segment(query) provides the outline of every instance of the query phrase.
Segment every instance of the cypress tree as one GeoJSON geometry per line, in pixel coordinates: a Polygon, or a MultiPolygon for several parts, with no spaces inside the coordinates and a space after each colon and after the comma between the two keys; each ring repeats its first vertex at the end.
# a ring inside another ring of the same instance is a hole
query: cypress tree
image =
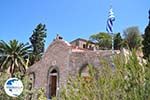
{"type": "Polygon", "coordinates": [[[34,29],[31,37],[29,38],[32,45],[32,49],[31,60],[31,65],[37,61],[40,60],[40,59],[42,56],[44,52],[44,48],[45,44],[43,43],[45,43],[46,33],[47,35],[46,30],[47,32],[46,25],[45,24],[41,24],[41,23],[37,25],[35,29],[34,29]]]}
{"type": "Polygon", "coordinates": [[[120,50],[121,46],[122,46],[122,42],[123,40],[120,34],[121,33],[117,33],[114,38],[114,49],[116,50],[120,50]]]}
{"type": "Polygon", "coordinates": [[[142,47],[143,50],[144,58],[148,58],[150,55],[150,9],[149,12],[149,23],[147,27],[145,28],[145,32],[143,36],[143,40],[144,39],[142,43],[143,45],[143,49],[142,47]]]}

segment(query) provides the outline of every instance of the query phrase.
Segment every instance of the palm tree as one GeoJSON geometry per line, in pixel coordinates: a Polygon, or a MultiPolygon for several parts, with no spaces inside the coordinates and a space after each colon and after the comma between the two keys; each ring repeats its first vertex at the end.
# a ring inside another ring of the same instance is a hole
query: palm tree
{"type": "Polygon", "coordinates": [[[9,43],[5,43],[7,42],[1,40],[0,43],[0,70],[3,71],[6,69],[8,69],[9,73],[10,73],[10,77],[13,77],[14,72],[18,72],[18,71],[24,74],[26,70],[27,64],[28,61],[27,61],[30,50],[31,45],[30,47],[27,42],[25,45],[24,43],[20,43],[16,40],[10,40],[9,43]]]}

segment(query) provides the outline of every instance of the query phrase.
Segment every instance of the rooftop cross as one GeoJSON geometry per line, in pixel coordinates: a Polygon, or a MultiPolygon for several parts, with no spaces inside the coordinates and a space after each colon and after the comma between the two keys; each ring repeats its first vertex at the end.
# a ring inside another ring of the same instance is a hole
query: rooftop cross
{"type": "Polygon", "coordinates": [[[57,33],[56,39],[58,40],[62,40],[63,38],[58,34],[57,33]]]}

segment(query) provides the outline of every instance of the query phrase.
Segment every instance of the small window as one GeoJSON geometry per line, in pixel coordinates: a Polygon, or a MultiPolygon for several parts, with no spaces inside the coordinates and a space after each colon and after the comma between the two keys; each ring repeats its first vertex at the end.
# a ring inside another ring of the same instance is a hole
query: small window
{"type": "Polygon", "coordinates": [[[83,44],[83,48],[86,48],[86,46],[87,45],[83,44]]]}
{"type": "Polygon", "coordinates": [[[89,46],[90,50],[92,47],[90,44],[89,46]]]}

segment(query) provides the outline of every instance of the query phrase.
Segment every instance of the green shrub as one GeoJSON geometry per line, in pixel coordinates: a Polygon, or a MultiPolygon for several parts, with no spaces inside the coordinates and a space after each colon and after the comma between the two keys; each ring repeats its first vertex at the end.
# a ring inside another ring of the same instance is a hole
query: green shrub
{"type": "Polygon", "coordinates": [[[102,61],[103,63],[102,67],[98,71],[98,78],[95,77],[95,75],[90,74],[91,81],[90,82],[86,82],[82,77],[78,76],[77,75],[76,79],[69,78],[68,83],[62,90],[61,88],[61,92],[60,96],[61,100],[150,100],[150,66],[149,62],[146,64],[142,62],[143,63],[139,63],[139,61],[134,51],[129,57],[129,58],[126,63],[125,59],[126,60],[124,56],[120,54],[115,56],[114,59],[115,68],[113,69],[111,68],[109,63],[106,61],[102,61]]]}
{"type": "Polygon", "coordinates": [[[38,100],[47,100],[47,99],[44,93],[45,93],[44,89],[42,88],[38,90],[38,100]]]}
{"type": "Polygon", "coordinates": [[[29,90],[28,89],[28,84],[30,81],[28,77],[29,76],[23,76],[19,73],[15,73],[15,77],[16,77],[22,80],[22,81],[24,88],[22,94],[20,96],[13,98],[15,97],[11,97],[6,94],[4,90],[4,85],[6,81],[9,77],[9,76],[6,72],[2,72],[0,76],[0,100],[26,100],[27,97],[29,93],[33,92],[29,90]]]}

